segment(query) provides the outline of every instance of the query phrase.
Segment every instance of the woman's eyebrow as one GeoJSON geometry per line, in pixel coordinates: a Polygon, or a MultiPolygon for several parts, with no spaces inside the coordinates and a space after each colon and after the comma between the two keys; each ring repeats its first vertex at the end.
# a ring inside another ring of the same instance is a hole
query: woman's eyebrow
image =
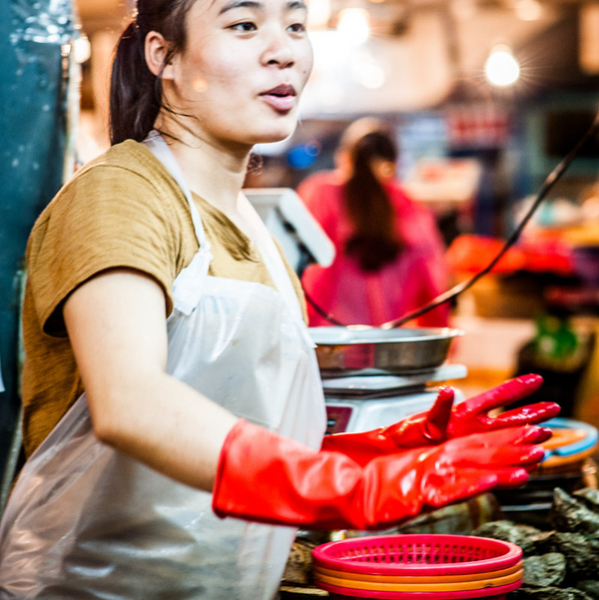
{"type": "Polygon", "coordinates": [[[287,9],[291,10],[295,10],[300,9],[307,10],[307,5],[301,0],[293,0],[287,3],[287,9]]]}
{"type": "MultiPolygon", "coordinates": [[[[233,9],[240,8],[265,9],[263,3],[255,0],[233,0],[226,4],[218,13],[221,14],[233,9]]],[[[291,0],[286,4],[286,9],[293,10],[302,9],[306,11],[307,7],[303,0],[291,0]]]]}
{"type": "Polygon", "coordinates": [[[219,12],[220,15],[230,10],[237,8],[244,8],[263,9],[264,7],[262,3],[254,0],[233,0],[225,5],[219,12]]]}

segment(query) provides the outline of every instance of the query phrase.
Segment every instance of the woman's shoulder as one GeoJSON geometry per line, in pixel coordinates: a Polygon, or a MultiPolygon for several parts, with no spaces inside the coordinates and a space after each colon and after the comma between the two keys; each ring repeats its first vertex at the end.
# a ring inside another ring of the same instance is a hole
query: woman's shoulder
{"type": "MultiPolygon", "coordinates": [[[[27,259],[30,280],[38,298],[38,312],[42,323],[54,323],[54,311],[74,288],[98,273],[113,268],[131,268],[151,275],[164,287],[170,305],[169,291],[174,277],[187,257],[182,249],[181,235],[186,225],[184,208],[178,209],[176,196],[163,193],[160,186],[168,186],[167,175],[152,174],[152,170],[162,166],[145,147],[135,142],[125,142],[112,148],[77,171],[71,179],[58,193],[39,216],[30,234],[27,246],[27,259]]],[[[62,331],[63,323],[59,320],[50,326],[62,331]]]]}
{"type": "Polygon", "coordinates": [[[105,152],[79,168],[57,193],[42,212],[36,223],[37,226],[51,217],[56,220],[60,216],[67,218],[75,213],[82,211],[87,213],[125,210],[129,204],[137,210],[144,209],[170,213],[169,203],[182,203],[184,198],[180,189],[163,166],[144,145],[130,139],[111,147],[105,152]]]}
{"type": "Polygon", "coordinates": [[[415,218],[434,219],[434,215],[430,208],[414,200],[399,182],[393,181],[386,187],[396,209],[401,211],[415,218]]]}
{"type": "Polygon", "coordinates": [[[391,197],[395,203],[399,203],[411,207],[415,207],[417,206],[415,202],[412,198],[406,191],[400,181],[395,180],[391,180],[386,183],[385,187],[391,197]]]}
{"type": "Polygon", "coordinates": [[[405,242],[409,245],[414,248],[420,247],[425,248],[427,253],[431,244],[440,244],[440,235],[433,211],[427,206],[417,202],[410,197],[398,182],[394,182],[387,187],[390,194],[396,214],[398,224],[405,242]]]}
{"type": "Polygon", "coordinates": [[[182,193],[163,167],[145,146],[134,141],[128,140],[111,148],[76,171],[51,200],[38,217],[30,233],[27,252],[32,259],[41,248],[64,246],[64,235],[76,239],[83,245],[90,239],[103,240],[110,245],[116,239],[131,239],[150,235],[148,229],[156,236],[172,236],[185,215],[184,208],[179,209],[177,205],[186,202],[178,198],[182,193]]]}
{"type": "Polygon", "coordinates": [[[163,165],[157,160],[149,149],[144,144],[131,140],[126,140],[111,147],[103,153],[80,168],[74,175],[71,181],[84,177],[97,177],[102,180],[108,171],[113,172],[114,177],[130,178],[131,180],[144,179],[154,184],[171,179],[163,165]]]}

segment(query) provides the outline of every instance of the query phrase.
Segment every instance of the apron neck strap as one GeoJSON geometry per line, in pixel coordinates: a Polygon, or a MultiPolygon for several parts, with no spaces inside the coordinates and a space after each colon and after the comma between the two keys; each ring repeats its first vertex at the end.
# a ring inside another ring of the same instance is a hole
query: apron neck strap
{"type": "Polygon", "coordinates": [[[208,245],[200,214],[192,198],[191,192],[183,173],[172,151],[160,133],[156,130],[152,130],[143,142],[154,155],[163,165],[179,186],[183,192],[189,204],[192,219],[197,240],[201,248],[208,245]]]}
{"type": "Polygon", "coordinates": [[[282,256],[265,224],[244,194],[240,194],[238,201],[238,207],[239,211],[252,231],[258,248],[273,281],[283,301],[293,316],[301,335],[309,347],[315,347],[303,319],[300,303],[284,263],[282,256]]]}
{"type": "MultiPolygon", "coordinates": [[[[280,295],[298,324],[305,341],[312,347],[314,346],[303,320],[298,299],[285,268],[283,261],[265,225],[244,195],[240,193],[239,202],[239,209],[253,231],[260,251],[267,268],[280,295]]],[[[154,129],[143,142],[164,166],[180,187],[187,199],[190,209],[196,236],[201,250],[210,251],[210,245],[206,238],[200,214],[192,198],[190,189],[183,173],[173,153],[161,134],[154,129]]]]}

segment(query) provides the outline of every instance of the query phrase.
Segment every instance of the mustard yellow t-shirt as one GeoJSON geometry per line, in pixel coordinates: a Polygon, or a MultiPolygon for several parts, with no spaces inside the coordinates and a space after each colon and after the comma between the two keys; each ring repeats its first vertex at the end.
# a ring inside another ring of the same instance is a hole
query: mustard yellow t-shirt
{"type": "MultiPolygon", "coordinates": [[[[111,148],[102,156],[85,166],[61,190],[36,221],[29,239],[27,250],[28,273],[23,310],[23,334],[26,357],[23,374],[22,390],[24,410],[23,435],[26,455],[30,456],[84,390],[67,335],[62,315],[62,306],[69,294],[93,276],[108,269],[123,267],[135,269],[152,276],[164,290],[167,318],[173,307],[171,292],[175,276],[190,263],[198,248],[187,200],[179,187],[164,167],[142,143],[126,141],[111,148]]],[[[275,287],[259,254],[244,234],[219,210],[198,196],[194,196],[214,258],[209,273],[214,276],[256,282],[275,287]]],[[[300,282],[287,264],[294,287],[304,306],[300,282]]]]}

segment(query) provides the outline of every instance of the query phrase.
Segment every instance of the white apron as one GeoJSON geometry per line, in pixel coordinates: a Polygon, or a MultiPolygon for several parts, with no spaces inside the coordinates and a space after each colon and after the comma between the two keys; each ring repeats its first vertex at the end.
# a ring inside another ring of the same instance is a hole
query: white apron
{"type": "MultiPolygon", "coordinates": [[[[211,511],[211,494],[182,485],[95,439],[84,393],[27,462],[12,492],[0,526],[0,599],[88,600],[269,600],[275,596],[296,529],[263,525],[230,518],[221,520],[211,511]]],[[[315,355],[293,287],[272,239],[245,197],[243,210],[278,291],[257,283],[208,276],[207,271],[212,257],[198,212],[174,157],[162,138],[154,135],[145,141],[186,193],[201,248],[188,267],[179,274],[173,288],[175,308],[168,320],[168,372],[237,415],[314,448],[320,447],[326,420],[323,394],[315,355]]]]}

